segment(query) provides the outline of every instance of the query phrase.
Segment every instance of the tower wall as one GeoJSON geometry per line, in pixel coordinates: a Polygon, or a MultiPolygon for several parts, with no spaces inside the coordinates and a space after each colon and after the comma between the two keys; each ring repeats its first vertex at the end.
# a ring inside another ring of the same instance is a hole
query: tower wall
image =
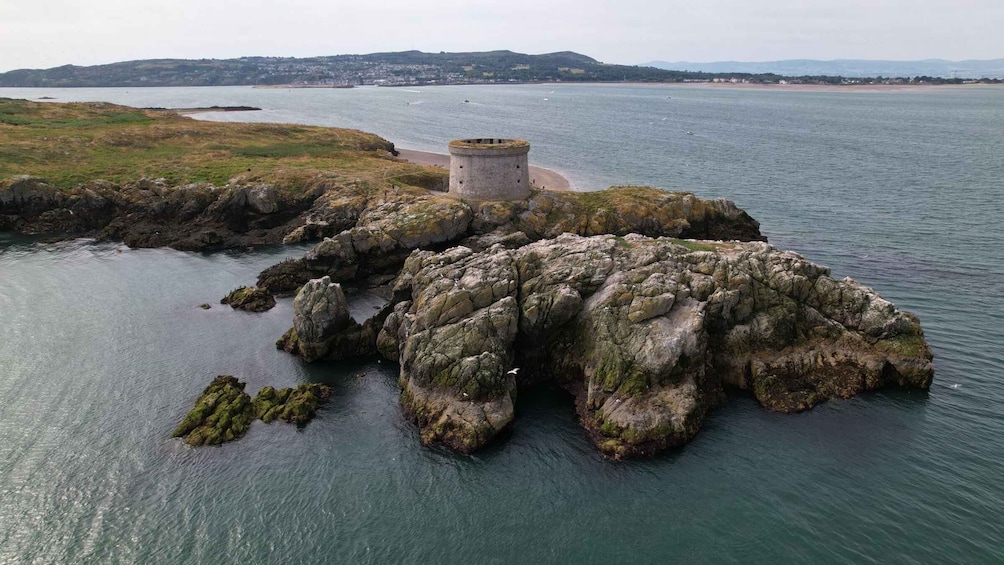
{"type": "Polygon", "coordinates": [[[449,144],[450,166],[449,193],[460,198],[471,200],[523,200],[530,196],[530,184],[528,164],[529,141],[514,139],[485,138],[454,140],[449,144]]]}

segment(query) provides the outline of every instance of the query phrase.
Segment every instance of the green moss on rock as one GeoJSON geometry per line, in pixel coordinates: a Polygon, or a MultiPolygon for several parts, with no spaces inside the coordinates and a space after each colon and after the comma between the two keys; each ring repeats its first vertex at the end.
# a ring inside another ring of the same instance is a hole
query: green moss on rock
{"type": "Polygon", "coordinates": [[[294,389],[289,387],[276,390],[273,386],[265,386],[256,396],[252,402],[255,417],[266,423],[271,423],[277,419],[296,424],[305,424],[313,418],[320,403],[331,396],[331,388],[325,385],[316,383],[300,384],[294,389]]]}
{"type": "Polygon", "coordinates": [[[248,429],[253,418],[250,396],[244,392],[245,383],[230,375],[220,375],[208,386],[196,401],[195,405],[173,432],[173,437],[180,437],[190,445],[214,445],[237,439],[244,435],[248,429]]]}
{"type": "Polygon", "coordinates": [[[314,383],[302,384],[295,388],[282,388],[278,390],[271,386],[264,387],[253,400],[244,392],[245,384],[233,376],[222,375],[215,378],[196,401],[195,405],[173,432],[173,437],[183,438],[186,443],[193,446],[218,444],[238,439],[246,433],[252,421],[257,418],[267,423],[278,420],[304,425],[313,418],[320,403],[331,396],[331,388],[325,385],[314,383]]]}
{"type": "Polygon", "coordinates": [[[240,309],[252,312],[263,312],[269,310],[275,306],[276,302],[274,298],[267,290],[260,288],[242,286],[230,292],[220,303],[229,305],[234,309],[240,309]]]}

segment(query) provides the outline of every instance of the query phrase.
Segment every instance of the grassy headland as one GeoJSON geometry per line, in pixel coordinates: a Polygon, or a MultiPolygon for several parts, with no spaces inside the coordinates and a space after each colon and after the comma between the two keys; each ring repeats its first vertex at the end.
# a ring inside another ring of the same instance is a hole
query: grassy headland
{"type": "Polygon", "coordinates": [[[298,180],[322,174],[347,175],[364,186],[379,189],[404,179],[423,178],[429,173],[427,168],[390,159],[392,144],[374,135],[354,130],[291,125],[202,122],[167,111],[144,110],[104,103],[42,103],[0,98],[0,180],[20,175],[40,176],[51,186],[64,189],[99,179],[122,185],[142,178],[165,179],[170,186],[205,182],[221,186],[237,175],[292,188],[298,180]]]}

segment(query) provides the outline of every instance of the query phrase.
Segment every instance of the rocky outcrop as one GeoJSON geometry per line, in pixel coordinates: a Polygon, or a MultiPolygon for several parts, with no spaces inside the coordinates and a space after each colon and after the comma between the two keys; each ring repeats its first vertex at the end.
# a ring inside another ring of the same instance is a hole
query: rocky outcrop
{"type": "Polygon", "coordinates": [[[195,405],[173,432],[172,437],[183,438],[186,443],[193,446],[204,445],[214,445],[238,439],[246,433],[253,418],[253,412],[249,395],[244,392],[245,384],[232,376],[222,375],[215,378],[196,401],[195,405]]]}
{"type": "Polygon", "coordinates": [[[331,282],[329,277],[308,282],[294,300],[294,323],[293,330],[297,345],[298,354],[308,361],[323,357],[327,354],[329,343],[338,334],[352,323],[346,299],[339,284],[331,282]]]}
{"type": "Polygon", "coordinates": [[[69,189],[56,189],[37,177],[18,177],[0,182],[0,229],[29,234],[44,234],[62,236],[93,236],[100,239],[121,241],[132,247],[169,247],[185,250],[219,249],[281,243],[296,230],[316,238],[341,231],[347,225],[334,220],[341,214],[351,215],[350,227],[358,215],[352,216],[351,206],[340,207],[339,197],[367,200],[366,192],[352,182],[342,183],[322,177],[306,181],[305,186],[281,187],[248,178],[237,177],[221,187],[206,183],[175,186],[163,179],[144,179],[123,185],[94,180],[69,189]],[[311,218],[318,222],[333,221],[331,232],[306,227],[311,218]],[[328,212],[334,201],[337,211],[328,212]]]}
{"type": "Polygon", "coordinates": [[[308,423],[315,415],[319,404],[330,397],[332,392],[330,387],[317,383],[299,384],[296,388],[282,388],[277,390],[273,387],[269,386],[264,387],[255,397],[252,402],[254,416],[266,423],[270,423],[276,420],[280,420],[301,425],[308,423]]]}
{"type": "Polygon", "coordinates": [[[268,311],[277,304],[273,296],[265,290],[254,287],[239,287],[231,292],[219,302],[222,304],[229,305],[234,309],[239,309],[251,312],[261,312],[268,311]]]}
{"type": "Polygon", "coordinates": [[[354,226],[321,241],[302,259],[281,263],[262,272],[258,279],[258,285],[276,293],[289,293],[312,278],[328,275],[338,282],[345,282],[371,274],[396,270],[413,249],[431,247],[460,239],[466,234],[471,222],[472,211],[465,203],[444,195],[424,195],[380,201],[361,211],[354,226]]]}
{"type": "MultiPolygon", "coordinates": [[[[277,294],[291,293],[308,280],[328,275],[337,282],[346,282],[377,273],[395,273],[413,249],[439,249],[462,241],[475,248],[484,248],[498,242],[512,248],[567,232],[584,235],[639,233],[645,235],[714,239],[763,240],[758,223],[728,200],[702,200],[689,193],[669,192],[646,187],[614,187],[603,191],[585,193],[537,191],[526,201],[490,201],[471,204],[445,195],[386,195],[365,205],[357,200],[344,202],[345,208],[357,213],[355,224],[338,233],[330,233],[302,259],[285,261],[262,272],[256,285],[277,294]]],[[[336,225],[347,226],[351,213],[336,225]]],[[[336,223],[326,223],[328,233],[336,223]]],[[[310,233],[321,234],[318,228],[310,233]]]]}
{"type": "Polygon", "coordinates": [[[254,419],[260,419],[267,423],[280,420],[301,425],[308,423],[315,415],[320,403],[331,397],[331,388],[325,385],[314,383],[302,384],[295,388],[284,388],[277,390],[270,386],[264,387],[253,400],[244,390],[247,384],[230,375],[221,375],[216,377],[197,399],[195,405],[173,432],[172,437],[181,438],[188,444],[194,446],[219,444],[239,439],[246,433],[254,419]]]}
{"type": "Polygon", "coordinates": [[[307,282],[294,299],[294,324],[276,343],[277,348],[299,356],[308,361],[320,359],[337,360],[369,355],[376,353],[376,337],[390,308],[386,308],[365,323],[361,325],[350,317],[347,301],[340,285],[332,282],[329,276],[307,282]]]}
{"type": "Polygon", "coordinates": [[[820,402],[885,386],[929,387],[933,374],[932,356],[917,320],[851,279],[833,280],[827,270],[794,253],[780,251],[764,243],[700,242],[634,235],[584,237],[568,234],[510,250],[501,243],[479,253],[461,246],[441,252],[416,251],[407,260],[395,284],[395,299],[387,311],[375,345],[383,355],[400,363],[403,410],[419,424],[423,443],[439,443],[467,453],[484,445],[512,422],[518,371],[519,382],[556,381],[574,394],[582,423],[603,452],[615,457],[649,454],[690,441],[728,386],[750,391],[764,407],[781,412],[804,410],[820,402]]]}
{"type": "Polygon", "coordinates": [[[469,452],[483,445],[509,424],[514,416],[515,376],[508,372],[514,361],[513,344],[517,334],[519,311],[517,298],[518,274],[509,252],[500,250],[500,255],[475,255],[465,248],[455,248],[434,258],[442,261],[440,269],[406,268],[409,281],[398,286],[399,291],[410,285],[410,308],[385,327],[394,332],[401,364],[402,404],[405,414],[419,422],[423,443],[441,443],[463,452],[469,452]]]}

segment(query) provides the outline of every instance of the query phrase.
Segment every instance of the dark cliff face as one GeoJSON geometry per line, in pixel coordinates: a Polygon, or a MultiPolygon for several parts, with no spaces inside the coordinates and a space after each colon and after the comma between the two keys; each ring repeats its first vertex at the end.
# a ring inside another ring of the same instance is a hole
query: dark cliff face
{"type": "Polygon", "coordinates": [[[0,228],[21,233],[66,237],[94,236],[100,239],[121,241],[132,247],[170,247],[183,250],[222,249],[281,242],[284,236],[302,222],[299,218],[328,187],[320,183],[310,189],[294,194],[272,184],[236,181],[222,188],[203,183],[172,187],[162,181],[144,180],[122,186],[102,181],[94,181],[66,190],[57,190],[38,178],[20,177],[0,184],[0,228]]]}

